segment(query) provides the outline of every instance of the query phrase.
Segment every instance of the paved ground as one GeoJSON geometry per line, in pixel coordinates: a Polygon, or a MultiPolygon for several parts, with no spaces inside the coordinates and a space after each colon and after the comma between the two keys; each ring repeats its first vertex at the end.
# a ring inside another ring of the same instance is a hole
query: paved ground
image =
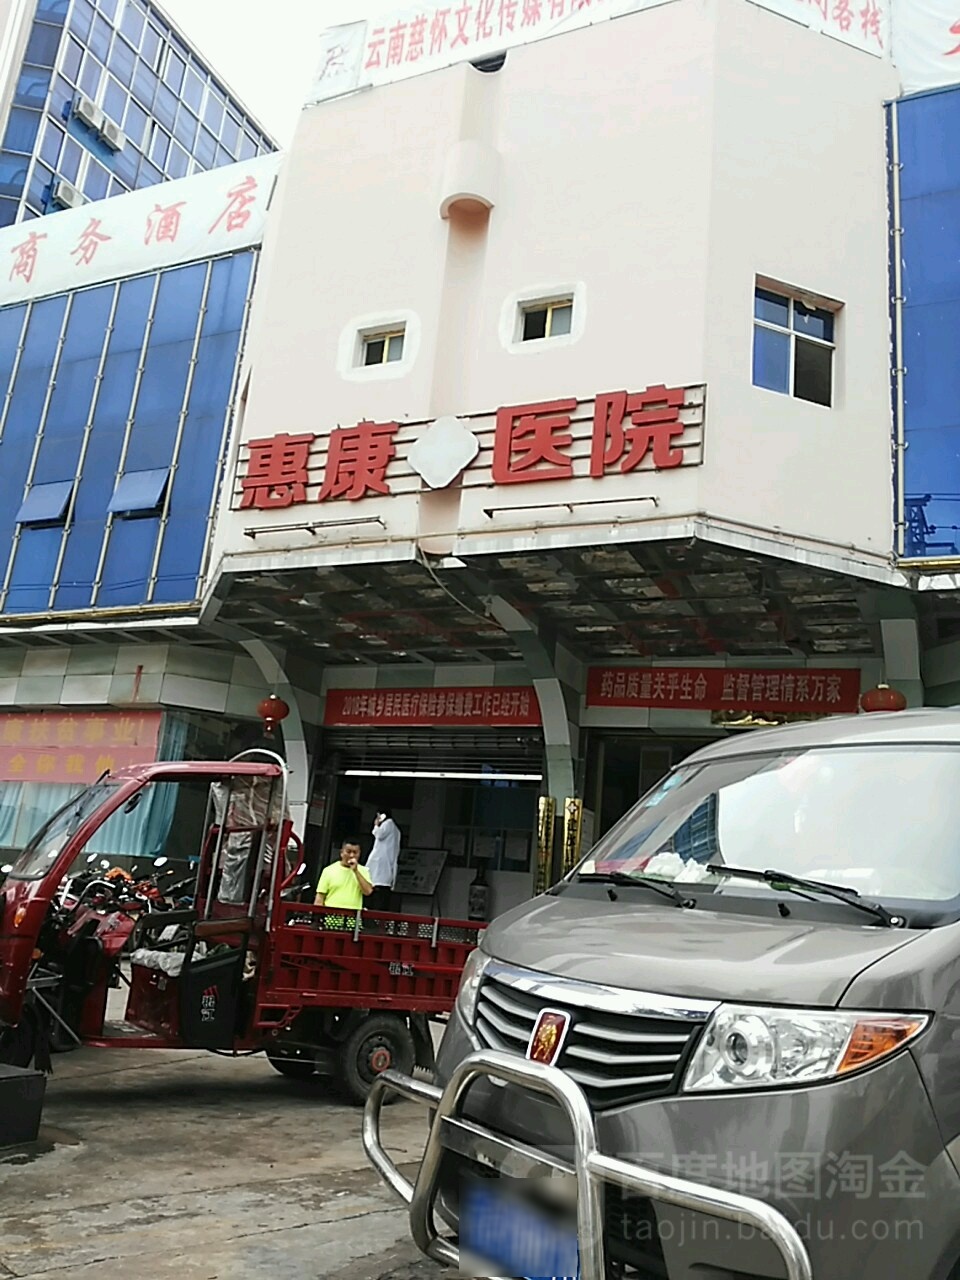
{"type": "MultiPolygon", "coordinates": [[[[421,1259],[408,1241],[405,1216],[368,1168],[359,1140],[360,1111],[336,1101],[322,1082],[310,1086],[281,1079],[262,1057],[235,1061],[204,1054],[84,1050],[54,1058],[55,1073],[48,1085],[42,1151],[0,1156],[0,1277],[43,1277],[48,1280],[260,1280],[442,1280],[453,1275],[421,1259]]],[[[415,1104],[397,1103],[387,1111],[392,1146],[406,1162],[416,1163],[422,1150],[425,1116],[415,1104]]]]}

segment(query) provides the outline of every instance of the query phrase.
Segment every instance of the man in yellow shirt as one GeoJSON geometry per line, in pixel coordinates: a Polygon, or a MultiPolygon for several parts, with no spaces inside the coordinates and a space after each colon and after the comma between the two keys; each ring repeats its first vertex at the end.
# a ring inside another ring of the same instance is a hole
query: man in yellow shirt
{"type": "Polygon", "coordinates": [[[317,885],[315,905],[353,911],[360,910],[363,905],[363,899],[373,893],[373,886],[366,868],[359,865],[361,851],[359,844],[346,840],[341,847],[339,860],[327,866],[322,873],[317,885]]]}

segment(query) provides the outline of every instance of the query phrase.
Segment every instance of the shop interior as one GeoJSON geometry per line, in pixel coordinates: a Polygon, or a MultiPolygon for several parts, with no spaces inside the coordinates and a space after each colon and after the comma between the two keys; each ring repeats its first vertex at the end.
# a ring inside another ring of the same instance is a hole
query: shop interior
{"type": "Polygon", "coordinates": [[[490,888],[491,914],[498,914],[530,897],[536,846],[537,816],[541,782],[538,773],[497,775],[492,771],[451,771],[442,776],[425,771],[347,770],[336,779],[329,833],[328,857],[333,858],[344,839],[357,838],[365,855],[371,850],[375,815],[388,809],[402,832],[401,859],[415,859],[418,852],[442,850],[446,853],[435,899],[404,896],[403,910],[428,913],[437,910],[446,917],[466,918],[470,885],[481,875],[490,888]]]}

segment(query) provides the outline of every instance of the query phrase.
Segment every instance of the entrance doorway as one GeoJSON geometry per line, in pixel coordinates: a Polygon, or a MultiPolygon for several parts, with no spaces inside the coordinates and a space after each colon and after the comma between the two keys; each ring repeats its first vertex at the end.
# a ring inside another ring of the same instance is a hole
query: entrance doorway
{"type": "MultiPolygon", "coordinates": [[[[533,892],[537,846],[538,803],[542,788],[543,752],[541,732],[407,730],[403,732],[382,730],[331,730],[324,734],[324,770],[332,782],[324,854],[330,860],[344,839],[357,838],[365,857],[373,846],[372,826],[376,814],[388,808],[402,833],[401,858],[415,859],[417,852],[443,850],[446,856],[435,903],[446,917],[466,918],[470,886],[481,870],[490,890],[490,918],[529,899],[533,892]]],[[[430,911],[431,902],[411,900],[402,905],[413,913],[430,911]]]]}
{"type": "Polygon", "coordinates": [[[593,835],[596,840],[607,831],[674,766],[709,742],[713,738],[667,740],[648,733],[592,735],[588,750],[586,805],[595,814],[593,835]]]}

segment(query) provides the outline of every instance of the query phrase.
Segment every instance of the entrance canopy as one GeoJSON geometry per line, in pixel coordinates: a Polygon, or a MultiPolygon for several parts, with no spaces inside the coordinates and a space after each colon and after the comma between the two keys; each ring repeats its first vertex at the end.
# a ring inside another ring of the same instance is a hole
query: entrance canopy
{"type": "Polygon", "coordinates": [[[821,569],[701,543],[689,541],[558,548],[532,554],[490,554],[452,562],[448,559],[280,570],[221,578],[217,619],[328,665],[441,664],[520,661],[521,655],[514,638],[493,620],[486,606],[491,597],[504,601],[537,629],[548,632],[579,660],[673,658],[827,658],[833,655],[868,656],[880,653],[879,637],[861,605],[867,583],[821,569]]]}

